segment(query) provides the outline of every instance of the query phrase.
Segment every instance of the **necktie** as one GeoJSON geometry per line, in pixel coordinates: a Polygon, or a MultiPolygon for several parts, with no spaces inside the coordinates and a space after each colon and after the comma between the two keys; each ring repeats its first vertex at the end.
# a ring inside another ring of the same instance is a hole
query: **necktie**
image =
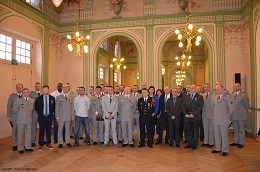
{"type": "Polygon", "coordinates": [[[174,105],[175,107],[176,102],[176,98],[175,96],[173,100],[174,105]]]}
{"type": "Polygon", "coordinates": [[[26,97],[26,102],[28,100],[26,97]]]}
{"type": "Polygon", "coordinates": [[[134,96],[136,96],[136,93],[134,93],[134,96]]]}
{"type": "Polygon", "coordinates": [[[191,102],[193,99],[193,94],[191,94],[190,96],[191,102]]]}
{"type": "Polygon", "coordinates": [[[21,96],[23,95],[19,94],[19,98],[23,97],[21,96]]]}
{"type": "Polygon", "coordinates": [[[206,100],[208,98],[208,94],[210,93],[206,93],[206,100]]]}
{"type": "Polygon", "coordinates": [[[128,96],[126,96],[126,99],[128,99],[128,96]]]}
{"type": "Polygon", "coordinates": [[[218,95],[217,99],[219,102],[220,96],[220,95],[218,95]]]}
{"type": "Polygon", "coordinates": [[[237,96],[237,92],[234,97],[235,99],[237,96]]]}
{"type": "Polygon", "coordinates": [[[37,93],[39,98],[40,95],[40,92],[37,93]]]}
{"type": "Polygon", "coordinates": [[[45,116],[47,116],[47,96],[45,96],[45,104],[44,102],[45,110],[45,116]]]}
{"type": "Polygon", "coordinates": [[[110,104],[112,101],[112,96],[110,96],[110,104]]]}
{"type": "Polygon", "coordinates": [[[144,100],[146,104],[147,102],[146,97],[144,100]]]}
{"type": "Polygon", "coordinates": [[[99,95],[98,98],[99,100],[99,95]]]}
{"type": "Polygon", "coordinates": [[[65,93],[65,98],[67,101],[67,97],[65,93]]]}

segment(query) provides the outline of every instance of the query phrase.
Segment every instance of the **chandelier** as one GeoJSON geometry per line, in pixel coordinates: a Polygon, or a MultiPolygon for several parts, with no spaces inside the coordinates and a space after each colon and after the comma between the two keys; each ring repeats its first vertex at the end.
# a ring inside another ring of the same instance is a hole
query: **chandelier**
{"type": "Polygon", "coordinates": [[[82,7],[80,5],[80,0],[79,0],[79,4],[77,9],[78,11],[78,20],[76,24],[77,24],[77,31],[75,32],[73,36],[69,35],[67,35],[67,38],[69,42],[68,45],[68,49],[69,51],[73,51],[73,46],[76,46],[76,57],[79,58],[80,58],[81,50],[82,45],[84,48],[84,52],[87,53],[88,53],[89,49],[88,51],[88,41],[90,38],[90,36],[88,35],[85,37],[79,33],[81,32],[79,31],[81,26],[80,23],[80,13],[82,9],[82,7]]]}
{"type": "Polygon", "coordinates": [[[185,80],[186,76],[185,71],[179,70],[180,71],[176,71],[176,85],[182,85],[182,82],[185,80]]]}
{"type": "Polygon", "coordinates": [[[125,60],[125,59],[118,56],[115,56],[113,59],[113,65],[111,62],[110,67],[111,68],[113,68],[113,66],[116,70],[117,71],[119,72],[123,66],[123,69],[126,69],[125,60]]]}
{"type": "Polygon", "coordinates": [[[176,60],[180,60],[181,61],[177,61],[177,65],[182,67],[180,68],[183,69],[186,67],[184,66],[188,66],[192,63],[190,62],[191,56],[188,56],[188,57],[184,54],[183,53],[180,57],[176,56],[175,58],[176,60]]]}
{"type": "Polygon", "coordinates": [[[180,40],[179,45],[180,48],[182,48],[184,42],[188,42],[187,43],[186,47],[184,51],[189,53],[191,52],[192,44],[192,40],[196,39],[195,44],[197,47],[200,44],[201,38],[200,34],[202,33],[202,28],[200,28],[197,30],[195,30],[193,26],[190,22],[190,19],[191,15],[189,11],[189,0],[186,0],[186,1],[188,5],[186,9],[186,13],[187,13],[186,17],[187,21],[187,25],[184,29],[176,30],[175,31],[175,32],[178,36],[178,40],[180,40]]]}

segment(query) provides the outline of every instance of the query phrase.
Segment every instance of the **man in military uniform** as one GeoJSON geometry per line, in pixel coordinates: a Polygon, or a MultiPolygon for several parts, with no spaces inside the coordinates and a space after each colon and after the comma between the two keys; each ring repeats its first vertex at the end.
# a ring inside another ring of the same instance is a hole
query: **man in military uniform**
{"type": "MultiPolygon", "coordinates": [[[[31,146],[34,147],[35,147],[36,139],[37,124],[38,122],[38,115],[35,109],[34,109],[32,117],[32,124],[31,129],[32,127],[31,136],[31,146]]],[[[35,100],[36,102],[36,100],[41,94],[40,89],[41,91],[41,86],[40,82],[36,82],[34,87],[35,89],[35,90],[30,92],[29,97],[35,100]]]]}
{"type": "Polygon", "coordinates": [[[246,114],[249,107],[249,99],[246,93],[245,92],[241,92],[241,87],[240,83],[235,83],[234,86],[234,92],[232,92],[231,96],[233,104],[234,104],[234,110],[231,116],[232,121],[234,128],[234,142],[229,146],[238,146],[238,148],[243,148],[243,147],[245,140],[245,131],[244,127],[246,118],[246,114]]]}
{"type": "Polygon", "coordinates": [[[16,100],[17,99],[22,97],[22,93],[23,85],[20,83],[19,82],[16,86],[16,89],[17,93],[14,93],[10,95],[8,99],[7,110],[7,118],[12,127],[12,141],[13,149],[11,150],[16,151],[17,149],[17,125],[16,121],[17,117],[16,114],[13,113],[13,107],[14,103],[16,100]]]}
{"type": "Polygon", "coordinates": [[[120,95],[119,98],[118,102],[119,102],[118,112],[120,116],[122,128],[122,131],[124,143],[122,146],[123,147],[129,146],[133,148],[134,147],[133,140],[133,128],[134,114],[136,110],[137,106],[137,102],[136,98],[132,95],[131,94],[130,95],[131,91],[130,87],[125,87],[124,91],[124,95],[120,95]]]}
{"type": "Polygon", "coordinates": [[[62,132],[65,125],[65,138],[66,144],[68,147],[72,147],[72,145],[70,143],[70,124],[74,119],[73,97],[71,94],[68,94],[68,85],[66,84],[64,84],[62,88],[63,89],[63,93],[60,95],[56,97],[55,110],[55,116],[58,123],[58,140],[59,148],[62,148],[63,139],[62,132]]]}
{"type": "Polygon", "coordinates": [[[141,139],[140,144],[138,147],[144,147],[145,145],[145,127],[147,131],[147,136],[148,140],[147,145],[148,143],[148,147],[153,148],[152,143],[152,135],[151,131],[152,123],[152,119],[155,108],[153,103],[152,101],[152,97],[148,97],[148,90],[145,88],[143,88],[142,91],[142,98],[139,98],[137,107],[140,114],[139,119],[140,135],[141,139]]]}
{"type": "MultiPolygon", "coordinates": [[[[139,143],[141,141],[140,139],[140,135],[139,120],[139,115],[140,115],[138,111],[138,108],[137,108],[134,115],[135,125],[136,123],[137,135],[139,143]]],[[[137,100],[143,96],[139,93],[138,92],[138,87],[137,85],[133,85],[132,90],[132,94],[136,99],[137,103],[139,101],[137,100]]],[[[133,124],[133,131],[134,129],[134,122],[133,124]]]]}
{"type": "Polygon", "coordinates": [[[14,113],[17,117],[16,124],[17,122],[18,136],[18,146],[19,154],[23,154],[24,152],[24,147],[26,152],[27,151],[32,152],[33,150],[31,147],[31,141],[30,143],[31,137],[31,130],[32,118],[32,114],[34,110],[34,104],[35,100],[31,98],[29,98],[29,94],[30,92],[28,88],[24,88],[22,92],[22,98],[16,100],[13,106],[13,115],[14,113]],[[24,132],[25,134],[25,145],[23,142],[24,136],[24,132]]]}
{"type": "Polygon", "coordinates": [[[213,96],[211,100],[211,105],[213,109],[214,114],[213,117],[214,130],[215,142],[215,150],[210,151],[213,153],[217,153],[221,152],[221,140],[222,142],[222,156],[227,156],[228,154],[229,149],[228,136],[229,129],[228,128],[229,123],[229,119],[231,115],[234,110],[234,106],[232,103],[231,97],[228,95],[223,93],[224,91],[222,85],[216,85],[215,89],[217,94],[213,96]]]}
{"type": "Polygon", "coordinates": [[[202,120],[204,131],[204,143],[200,146],[210,148],[214,146],[214,133],[213,116],[213,110],[211,105],[211,101],[212,97],[213,96],[210,88],[210,84],[209,83],[205,83],[204,86],[204,91],[206,91],[202,94],[204,101],[204,105],[202,111],[202,120]]]}
{"type": "MultiPolygon", "coordinates": [[[[69,83],[67,83],[68,89],[68,93],[67,93],[71,98],[72,96],[74,100],[75,96],[75,95],[73,91],[71,91],[71,84],[69,83]]],[[[74,132],[75,128],[71,120],[70,125],[70,138],[74,138],[74,132]]]]}
{"type": "Polygon", "coordinates": [[[104,122],[102,106],[102,101],[101,88],[102,87],[98,86],[96,88],[96,95],[90,97],[90,107],[91,111],[90,116],[91,116],[92,134],[93,145],[97,145],[98,141],[98,136],[99,134],[99,138],[100,144],[104,144],[104,122]]]}
{"type": "Polygon", "coordinates": [[[104,147],[107,147],[108,145],[109,138],[110,126],[111,124],[111,129],[113,140],[114,145],[115,147],[119,147],[117,137],[116,125],[118,106],[118,99],[117,97],[113,95],[113,89],[114,88],[110,87],[108,89],[108,94],[102,97],[102,105],[103,115],[105,127],[105,136],[104,147]]]}

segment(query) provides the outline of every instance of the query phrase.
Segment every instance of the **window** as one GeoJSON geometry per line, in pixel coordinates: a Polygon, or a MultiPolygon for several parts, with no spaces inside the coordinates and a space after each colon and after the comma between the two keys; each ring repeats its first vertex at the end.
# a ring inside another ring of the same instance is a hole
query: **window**
{"type": "Polygon", "coordinates": [[[115,71],[114,76],[114,82],[118,82],[118,75],[115,71]]]}
{"type": "Polygon", "coordinates": [[[102,44],[101,42],[100,48],[104,49],[102,50],[108,51],[108,47],[109,43],[108,45],[108,39],[106,39],[102,44]]]}
{"type": "Polygon", "coordinates": [[[12,58],[12,38],[8,36],[1,34],[0,35],[0,59],[11,60],[12,58]]]}
{"type": "Polygon", "coordinates": [[[42,0],[20,0],[23,1],[35,8],[42,11],[42,0]]]}
{"type": "Polygon", "coordinates": [[[30,60],[31,54],[30,54],[31,52],[31,46],[30,44],[23,41],[21,41],[17,39],[16,42],[16,60],[21,63],[30,64],[31,62],[31,58],[30,60]]]}
{"type": "Polygon", "coordinates": [[[104,79],[104,70],[101,66],[98,71],[98,78],[100,79],[104,79]]]}
{"type": "Polygon", "coordinates": [[[121,57],[121,48],[119,43],[118,40],[115,44],[115,51],[114,52],[115,56],[120,57],[121,57]]]}

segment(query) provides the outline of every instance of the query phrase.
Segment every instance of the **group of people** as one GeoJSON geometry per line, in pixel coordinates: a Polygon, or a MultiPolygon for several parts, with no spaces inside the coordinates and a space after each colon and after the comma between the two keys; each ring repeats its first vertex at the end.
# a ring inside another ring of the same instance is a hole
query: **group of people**
{"type": "Polygon", "coordinates": [[[24,88],[20,83],[16,85],[17,92],[10,95],[8,100],[7,117],[12,127],[12,137],[13,151],[19,150],[20,155],[27,151],[35,151],[31,148],[36,146],[36,138],[37,124],[39,124],[39,151],[43,150],[44,144],[49,149],[53,149],[51,142],[51,132],[53,127],[53,143],[58,144],[58,148],[62,148],[65,141],[67,147],[73,147],[69,140],[74,137],[74,142],[73,146],[78,146],[81,139],[84,140],[84,144],[93,145],[101,144],[105,147],[109,146],[110,139],[115,147],[119,147],[119,142],[123,148],[129,146],[134,149],[134,129],[136,129],[139,143],[139,147],[144,147],[147,139],[147,145],[152,149],[154,144],[158,145],[163,143],[163,141],[171,147],[179,147],[183,138],[184,148],[195,150],[198,148],[198,140],[205,141],[201,146],[210,148],[215,147],[211,152],[216,153],[222,152],[222,156],[228,156],[229,146],[236,146],[242,149],[245,141],[245,134],[244,125],[246,118],[246,114],[249,107],[249,100],[247,94],[241,91],[241,87],[240,83],[234,83],[234,91],[230,94],[225,90],[220,82],[216,82],[215,88],[211,90],[210,84],[207,83],[202,86],[196,85],[186,85],[185,89],[180,86],[171,89],[168,85],[162,89],[155,90],[154,86],[147,87],[147,83],[143,82],[140,91],[136,84],[131,87],[122,85],[114,87],[102,85],[94,87],[90,85],[87,95],[84,87],[77,87],[75,95],[71,90],[71,86],[69,83],[63,84],[58,82],[57,90],[49,94],[49,85],[41,86],[40,82],[35,82],[35,90],[30,92],[28,88],[24,88]],[[229,145],[228,136],[230,120],[232,120],[234,131],[234,142],[229,145]],[[166,130],[164,140],[163,138],[164,130],[166,130]],[[154,143],[155,134],[157,134],[157,138],[154,143]]]}

